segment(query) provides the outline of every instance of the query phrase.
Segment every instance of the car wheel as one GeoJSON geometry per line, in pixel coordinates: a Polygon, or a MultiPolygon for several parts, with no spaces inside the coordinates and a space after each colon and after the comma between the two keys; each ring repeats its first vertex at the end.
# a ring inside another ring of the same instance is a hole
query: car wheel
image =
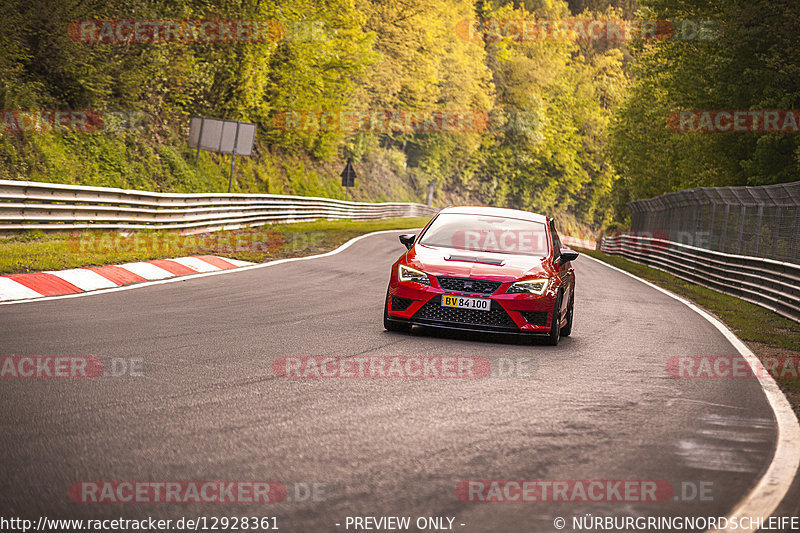
{"type": "Polygon", "coordinates": [[[389,302],[389,294],[387,289],[387,293],[385,301],[384,314],[384,327],[387,331],[396,332],[408,332],[412,329],[410,324],[394,321],[389,318],[388,310],[389,302]]]}
{"type": "Polygon", "coordinates": [[[574,311],[574,297],[570,299],[567,311],[567,321],[565,326],[561,328],[560,335],[566,337],[570,335],[572,330],[574,311]]]}
{"type": "Polygon", "coordinates": [[[553,311],[553,316],[551,322],[551,326],[549,334],[546,338],[545,342],[547,345],[556,346],[560,340],[561,330],[560,324],[561,320],[561,312],[560,314],[561,300],[562,296],[559,294],[556,300],[553,311]]]}

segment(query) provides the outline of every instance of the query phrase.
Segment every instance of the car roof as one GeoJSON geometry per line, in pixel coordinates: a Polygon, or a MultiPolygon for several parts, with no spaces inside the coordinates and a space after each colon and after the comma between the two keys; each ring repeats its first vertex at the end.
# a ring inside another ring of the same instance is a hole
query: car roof
{"type": "Polygon", "coordinates": [[[495,216],[502,217],[513,218],[538,222],[548,224],[548,219],[543,215],[531,212],[521,210],[502,208],[471,206],[452,206],[443,209],[438,213],[442,214],[446,213],[495,216]]]}

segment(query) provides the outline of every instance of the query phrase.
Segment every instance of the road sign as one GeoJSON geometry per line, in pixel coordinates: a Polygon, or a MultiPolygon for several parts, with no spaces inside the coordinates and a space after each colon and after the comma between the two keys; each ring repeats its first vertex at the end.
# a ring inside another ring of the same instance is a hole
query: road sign
{"type": "Polygon", "coordinates": [[[232,181],[235,168],[235,160],[237,155],[246,156],[251,156],[256,132],[256,124],[239,121],[218,119],[209,117],[191,116],[190,121],[190,130],[188,142],[189,149],[197,149],[196,164],[199,159],[200,150],[232,155],[228,192],[231,191],[232,181]]]}
{"type": "Polygon", "coordinates": [[[354,181],[357,176],[354,168],[350,159],[348,159],[345,169],[341,172],[342,184],[343,187],[354,187],[354,181]]]}
{"type": "Polygon", "coordinates": [[[188,145],[190,149],[200,149],[213,152],[241,156],[251,156],[253,147],[256,129],[256,124],[239,121],[193,116],[191,118],[188,145]]]}

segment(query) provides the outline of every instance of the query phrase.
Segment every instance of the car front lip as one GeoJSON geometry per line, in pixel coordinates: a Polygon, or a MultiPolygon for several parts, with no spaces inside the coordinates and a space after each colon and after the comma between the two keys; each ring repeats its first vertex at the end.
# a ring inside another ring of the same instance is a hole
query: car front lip
{"type": "MultiPolygon", "coordinates": [[[[389,290],[389,295],[409,299],[414,302],[404,311],[393,311],[389,305],[389,315],[390,319],[416,324],[474,331],[492,331],[539,334],[549,333],[552,311],[555,301],[555,296],[550,289],[541,296],[522,293],[509,294],[505,292],[513,282],[504,282],[495,293],[489,295],[450,291],[445,290],[438,286],[438,281],[432,281],[432,285],[428,286],[413,282],[401,282],[397,280],[395,267],[389,290]],[[414,315],[427,303],[438,295],[444,294],[472,298],[488,298],[504,309],[518,329],[514,332],[507,329],[500,330],[489,326],[457,323],[453,322],[440,322],[434,323],[427,319],[415,320],[414,315]],[[548,312],[547,325],[541,326],[530,324],[522,317],[521,311],[533,311],[548,312]]],[[[436,280],[436,276],[428,275],[432,280],[436,280]]]]}

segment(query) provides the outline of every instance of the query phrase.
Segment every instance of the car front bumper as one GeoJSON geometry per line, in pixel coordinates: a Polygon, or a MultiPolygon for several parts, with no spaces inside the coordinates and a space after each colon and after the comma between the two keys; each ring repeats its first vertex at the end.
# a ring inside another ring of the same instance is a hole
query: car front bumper
{"type": "Polygon", "coordinates": [[[448,291],[436,286],[428,286],[412,282],[400,282],[395,279],[390,284],[389,293],[388,318],[393,321],[418,325],[473,331],[542,335],[549,333],[555,301],[555,294],[548,292],[541,296],[526,294],[505,294],[508,284],[503,284],[494,295],[485,295],[448,291]],[[460,309],[441,306],[441,299],[444,294],[472,298],[488,298],[492,302],[489,310],[460,309]]]}

